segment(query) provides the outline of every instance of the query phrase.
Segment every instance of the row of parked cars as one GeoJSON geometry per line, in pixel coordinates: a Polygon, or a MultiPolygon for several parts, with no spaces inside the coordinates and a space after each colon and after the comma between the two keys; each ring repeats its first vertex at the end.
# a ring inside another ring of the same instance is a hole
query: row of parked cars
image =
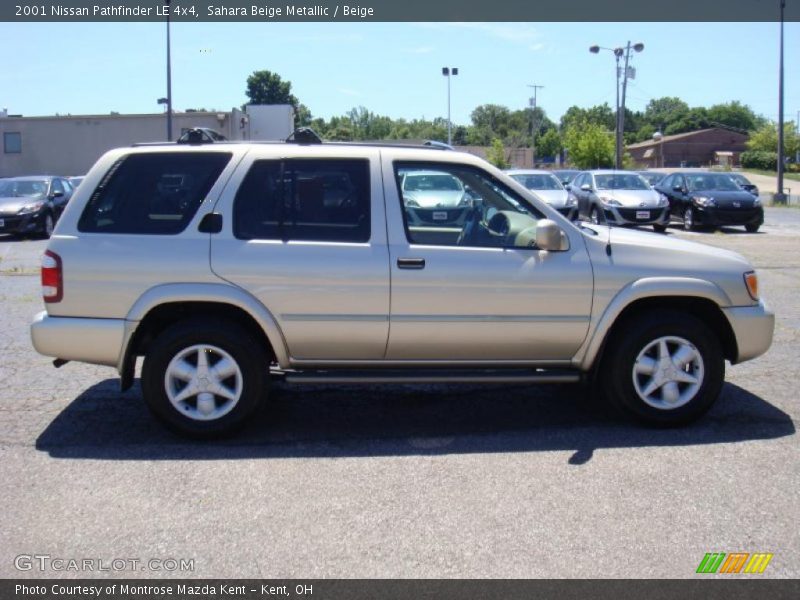
{"type": "Polygon", "coordinates": [[[586,219],[594,223],[607,223],[611,225],[650,225],[657,232],[664,232],[669,224],[678,223],[688,231],[703,227],[742,226],[749,232],[756,232],[763,223],[763,210],[756,186],[740,174],[692,171],[670,173],[605,170],[580,171],[574,170],[559,170],[553,171],[517,169],[508,171],[509,175],[569,218],[586,219]]]}
{"type": "Polygon", "coordinates": [[[66,206],[83,177],[69,177],[44,175],[6,178],[0,178],[0,234],[25,235],[40,235],[44,237],[50,237],[57,222],[66,206]]]}

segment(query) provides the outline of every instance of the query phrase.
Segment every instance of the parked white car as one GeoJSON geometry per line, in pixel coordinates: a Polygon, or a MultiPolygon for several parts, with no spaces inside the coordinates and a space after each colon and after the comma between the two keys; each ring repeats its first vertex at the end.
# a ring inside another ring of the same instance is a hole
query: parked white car
{"type": "Polygon", "coordinates": [[[520,183],[567,218],[573,218],[576,214],[576,208],[577,204],[575,198],[571,196],[562,183],[551,171],[527,169],[513,169],[505,171],[508,175],[520,183]]]}

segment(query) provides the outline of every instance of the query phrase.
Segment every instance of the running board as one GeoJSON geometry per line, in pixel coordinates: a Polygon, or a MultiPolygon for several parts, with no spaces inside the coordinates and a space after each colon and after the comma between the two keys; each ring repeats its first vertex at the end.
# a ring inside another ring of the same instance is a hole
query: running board
{"type": "Polygon", "coordinates": [[[581,381],[581,374],[576,371],[567,370],[521,369],[495,369],[486,371],[466,370],[401,370],[358,370],[283,371],[273,372],[276,376],[284,375],[286,383],[305,384],[358,384],[381,383],[424,384],[435,383],[573,383],[581,381]]]}

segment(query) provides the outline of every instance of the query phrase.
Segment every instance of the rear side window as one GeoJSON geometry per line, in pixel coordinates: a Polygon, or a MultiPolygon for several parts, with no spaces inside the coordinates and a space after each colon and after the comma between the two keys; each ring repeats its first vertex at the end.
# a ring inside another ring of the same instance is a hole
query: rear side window
{"type": "Polygon", "coordinates": [[[364,243],[370,238],[370,208],[369,161],[360,159],[303,159],[299,160],[272,160],[256,161],[249,170],[236,196],[234,206],[234,235],[240,239],[277,239],[284,240],[364,243]]]}
{"type": "Polygon", "coordinates": [[[161,153],[132,154],[115,163],[98,186],[87,204],[79,221],[78,230],[84,232],[142,234],[176,234],[184,230],[195,214],[199,206],[231,158],[231,153],[161,153]]]}

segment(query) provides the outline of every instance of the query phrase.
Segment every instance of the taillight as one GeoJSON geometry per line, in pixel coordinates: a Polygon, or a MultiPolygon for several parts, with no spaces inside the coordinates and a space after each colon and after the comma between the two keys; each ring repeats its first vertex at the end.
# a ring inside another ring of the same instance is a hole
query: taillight
{"type": "Polygon", "coordinates": [[[51,251],[47,250],[42,257],[41,262],[41,279],[43,299],[45,303],[55,303],[61,301],[63,296],[62,262],[60,256],[51,251]]]}

